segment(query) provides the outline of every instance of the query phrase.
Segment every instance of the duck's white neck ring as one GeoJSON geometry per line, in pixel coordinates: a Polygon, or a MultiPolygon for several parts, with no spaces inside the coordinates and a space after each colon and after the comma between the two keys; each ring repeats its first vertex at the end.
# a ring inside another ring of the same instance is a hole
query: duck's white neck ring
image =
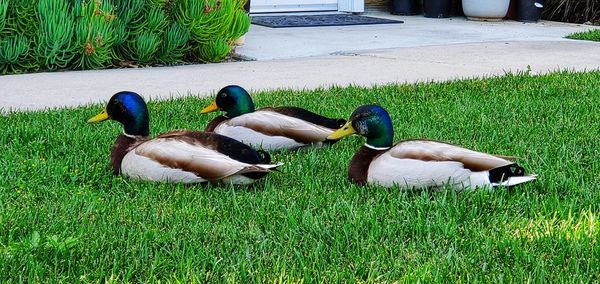
{"type": "Polygon", "coordinates": [[[134,139],[139,139],[144,137],[145,136],[137,135],[133,135],[127,134],[124,130],[122,134],[127,137],[134,139]]]}
{"type": "Polygon", "coordinates": [[[366,143],[363,145],[366,146],[368,148],[376,150],[387,150],[391,148],[392,147],[377,147],[370,145],[366,143]]]}

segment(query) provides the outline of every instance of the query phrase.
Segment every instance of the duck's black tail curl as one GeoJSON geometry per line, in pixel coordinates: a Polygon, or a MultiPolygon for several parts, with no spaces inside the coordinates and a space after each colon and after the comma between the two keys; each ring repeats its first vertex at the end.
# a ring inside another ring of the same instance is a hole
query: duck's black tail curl
{"type": "Polygon", "coordinates": [[[489,178],[491,183],[500,183],[507,180],[511,177],[518,176],[525,176],[525,169],[517,164],[512,164],[503,166],[489,170],[489,178]]]}

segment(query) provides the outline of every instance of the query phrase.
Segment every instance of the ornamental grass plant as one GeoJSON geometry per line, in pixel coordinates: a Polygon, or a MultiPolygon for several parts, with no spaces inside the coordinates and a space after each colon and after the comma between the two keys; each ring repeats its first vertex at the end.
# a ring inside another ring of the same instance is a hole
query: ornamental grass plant
{"type": "Polygon", "coordinates": [[[544,5],[543,18],[545,19],[564,22],[579,23],[584,23],[589,22],[595,24],[600,25],[600,1],[596,0],[547,0],[544,5]]]}

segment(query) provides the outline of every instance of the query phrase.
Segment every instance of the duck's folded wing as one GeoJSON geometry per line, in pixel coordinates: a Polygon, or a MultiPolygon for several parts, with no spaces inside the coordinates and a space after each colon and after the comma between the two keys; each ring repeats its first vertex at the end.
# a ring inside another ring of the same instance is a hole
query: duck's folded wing
{"type": "Polygon", "coordinates": [[[329,128],[335,130],[340,128],[346,123],[346,119],[332,119],[299,107],[268,107],[266,108],[262,108],[258,111],[264,111],[266,110],[276,112],[284,115],[301,119],[312,123],[321,126],[329,128]]]}
{"type": "Polygon", "coordinates": [[[503,166],[513,164],[513,162],[500,157],[485,153],[478,152],[457,146],[441,142],[428,140],[410,140],[400,142],[389,151],[392,156],[399,159],[414,159],[424,161],[453,161],[462,163],[464,167],[472,171],[484,171],[503,166]]]}
{"type": "Polygon", "coordinates": [[[324,141],[333,131],[332,129],[309,122],[298,118],[285,115],[277,112],[266,110],[259,110],[254,112],[233,118],[225,122],[231,126],[239,126],[249,128],[255,131],[271,136],[280,136],[287,137],[302,143],[314,143],[324,141]]]}
{"type": "Polygon", "coordinates": [[[180,169],[184,171],[193,173],[202,178],[208,180],[218,180],[232,175],[250,172],[268,172],[269,169],[260,165],[253,165],[240,162],[231,158],[212,149],[204,147],[198,143],[192,143],[174,138],[157,138],[141,144],[134,150],[137,155],[144,156],[157,162],[166,167],[180,169]]]}
{"type": "Polygon", "coordinates": [[[463,167],[462,163],[453,161],[425,161],[417,159],[395,157],[389,152],[385,152],[373,160],[369,166],[368,175],[368,181],[374,183],[384,186],[392,186],[396,185],[406,188],[422,188],[439,187],[445,184],[450,185],[457,185],[470,183],[471,171],[463,167]]]}

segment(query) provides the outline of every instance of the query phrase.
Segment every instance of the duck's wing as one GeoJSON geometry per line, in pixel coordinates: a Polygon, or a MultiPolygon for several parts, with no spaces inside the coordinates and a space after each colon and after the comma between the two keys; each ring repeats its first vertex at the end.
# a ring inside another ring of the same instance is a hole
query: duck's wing
{"type": "Polygon", "coordinates": [[[279,113],[288,116],[297,118],[314,124],[336,130],[342,127],[346,122],[346,120],[342,118],[336,119],[329,118],[315,113],[311,111],[302,108],[296,107],[273,107],[271,108],[262,108],[259,110],[267,110],[279,113]]]}
{"type": "Polygon", "coordinates": [[[181,140],[191,144],[198,144],[218,152],[238,161],[250,164],[265,164],[270,162],[270,157],[267,152],[258,151],[248,145],[230,137],[229,137],[215,133],[208,132],[181,130],[176,130],[159,135],[157,138],[171,138],[181,140]]]}
{"type": "Polygon", "coordinates": [[[412,159],[424,161],[447,161],[460,162],[465,168],[475,172],[480,171],[485,171],[496,168],[513,164],[514,162],[504,158],[489,154],[475,151],[447,143],[429,140],[409,140],[401,141],[389,150],[390,155],[399,159],[412,159]]]}
{"type": "Polygon", "coordinates": [[[289,138],[301,143],[307,144],[321,142],[326,140],[327,136],[333,133],[334,129],[319,125],[296,117],[290,116],[274,111],[267,109],[261,110],[235,117],[222,123],[232,127],[244,127],[268,136],[281,137],[289,138]]]}
{"type": "Polygon", "coordinates": [[[219,151],[218,139],[214,138],[216,134],[210,135],[204,139],[199,139],[194,136],[203,136],[189,132],[171,132],[145,142],[136,147],[133,151],[135,155],[142,156],[156,162],[164,167],[172,169],[179,169],[185,172],[191,173],[206,180],[213,181],[222,179],[233,175],[254,172],[267,172],[280,165],[249,164],[235,159],[219,151]]]}
{"type": "MultiPolygon", "coordinates": [[[[403,188],[421,188],[440,187],[444,185],[460,185],[469,182],[473,172],[464,168],[460,162],[452,161],[427,161],[410,158],[400,158],[393,156],[390,151],[386,151],[372,160],[369,166],[367,174],[367,182],[389,187],[397,185],[403,188]]],[[[480,181],[476,183],[485,183],[480,181]]]]}

